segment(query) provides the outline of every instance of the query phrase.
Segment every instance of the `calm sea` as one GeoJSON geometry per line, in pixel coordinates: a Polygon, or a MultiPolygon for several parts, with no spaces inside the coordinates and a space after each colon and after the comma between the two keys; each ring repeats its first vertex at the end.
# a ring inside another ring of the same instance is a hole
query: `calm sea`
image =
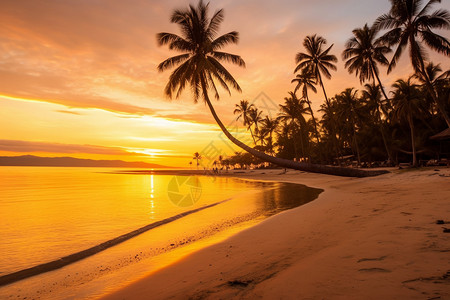
{"type": "MultiPolygon", "coordinates": [[[[212,235],[225,228],[241,223],[275,214],[280,211],[298,206],[316,198],[320,191],[299,185],[280,183],[249,181],[223,177],[197,176],[198,177],[131,173],[109,168],[24,167],[0,167],[0,276],[51,261],[88,248],[157,221],[163,220],[175,215],[225,200],[225,202],[189,216],[188,225],[176,220],[172,225],[163,225],[151,236],[147,232],[146,242],[156,246],[167,244],[174,247],[212,235]]],[[[156,254],[162,251],[151,250],[156,254]]]]}

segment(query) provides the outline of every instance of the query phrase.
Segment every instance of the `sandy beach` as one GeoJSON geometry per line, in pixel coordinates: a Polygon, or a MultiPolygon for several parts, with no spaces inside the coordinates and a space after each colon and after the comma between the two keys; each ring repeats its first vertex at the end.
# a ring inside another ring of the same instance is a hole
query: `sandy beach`
{"type": "Polygon", "coordinates": [[[232,175],[243,178],[300,183],[325,190],[318,199],[308,204],[277,215],[220,243],[198,251],[170,266],[149,275],[130,285],[104,297],[104,299],[230,299],[400,299],[450,299],[450,233],[444,233],[444,227],[450,228],[450,169],[443,167],[417,170],[393,170],[392,173],[372,178],[354,179],[292,171],[283,174],[281,170],[249,171],[232,175]],[[436,224],[436,220],[444,220],[445,224],[436,224]]]}

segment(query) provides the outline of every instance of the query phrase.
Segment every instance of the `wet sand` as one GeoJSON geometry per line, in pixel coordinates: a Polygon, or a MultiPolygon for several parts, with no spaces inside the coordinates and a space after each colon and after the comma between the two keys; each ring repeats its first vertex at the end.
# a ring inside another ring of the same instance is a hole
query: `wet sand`
{"type": "Polygon", "coordinates": [[[270,170],[249,171],[227,175],[251,179],[299,183],[325,190],[318,199],[303,206],[276,215],[257,225],[239,233],[220,243],[198,251],[171,265],[104,297],[104,299],[230,299],[400,299],[450,299],[450,233],[444,233],[444,228],[450,228],[450,169],[444,167],[419,170],[403,170],[376,177],[359,179],[338,177],[294,171],[270,170]],[[445,224],[436,224],[436,220],[444,220],[445,224]]]}

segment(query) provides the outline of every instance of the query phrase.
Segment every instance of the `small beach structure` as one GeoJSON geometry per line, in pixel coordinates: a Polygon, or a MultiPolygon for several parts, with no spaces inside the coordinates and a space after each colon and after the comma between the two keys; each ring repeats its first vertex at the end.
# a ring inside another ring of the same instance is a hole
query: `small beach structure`
{"type": "Polygon", "coordinates": [[[438,151],[439,160],[441,160],[445,157],[447,161],[450,157],[450,128],[448,128],[430,137],[431,140],[434,140],[439,141],[439,153],[438,151]]]}

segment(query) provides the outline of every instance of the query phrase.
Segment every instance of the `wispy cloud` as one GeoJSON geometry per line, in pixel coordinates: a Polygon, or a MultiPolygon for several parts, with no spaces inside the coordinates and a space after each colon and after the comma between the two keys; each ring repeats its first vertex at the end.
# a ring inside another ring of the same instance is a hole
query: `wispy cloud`
{"type": "Polygon", "coordinates": [[[79,115],[83,115],[80,113],[75,111],[63,110],[55,110],[56,112],[68,114],[79,115]]]}
{"type": "Polygon", "coordinates": [[[39,152],[56,153],[60,153],[73,154],[77,153],[92,154],[115,155],[131,155],[133,154],[123,148],[117,147],[110,147],[91,145],[87,145],[65,144],[34,141],[12,140],[0,140],[0,151],[16,152],[21,153],[39,152]]]}

